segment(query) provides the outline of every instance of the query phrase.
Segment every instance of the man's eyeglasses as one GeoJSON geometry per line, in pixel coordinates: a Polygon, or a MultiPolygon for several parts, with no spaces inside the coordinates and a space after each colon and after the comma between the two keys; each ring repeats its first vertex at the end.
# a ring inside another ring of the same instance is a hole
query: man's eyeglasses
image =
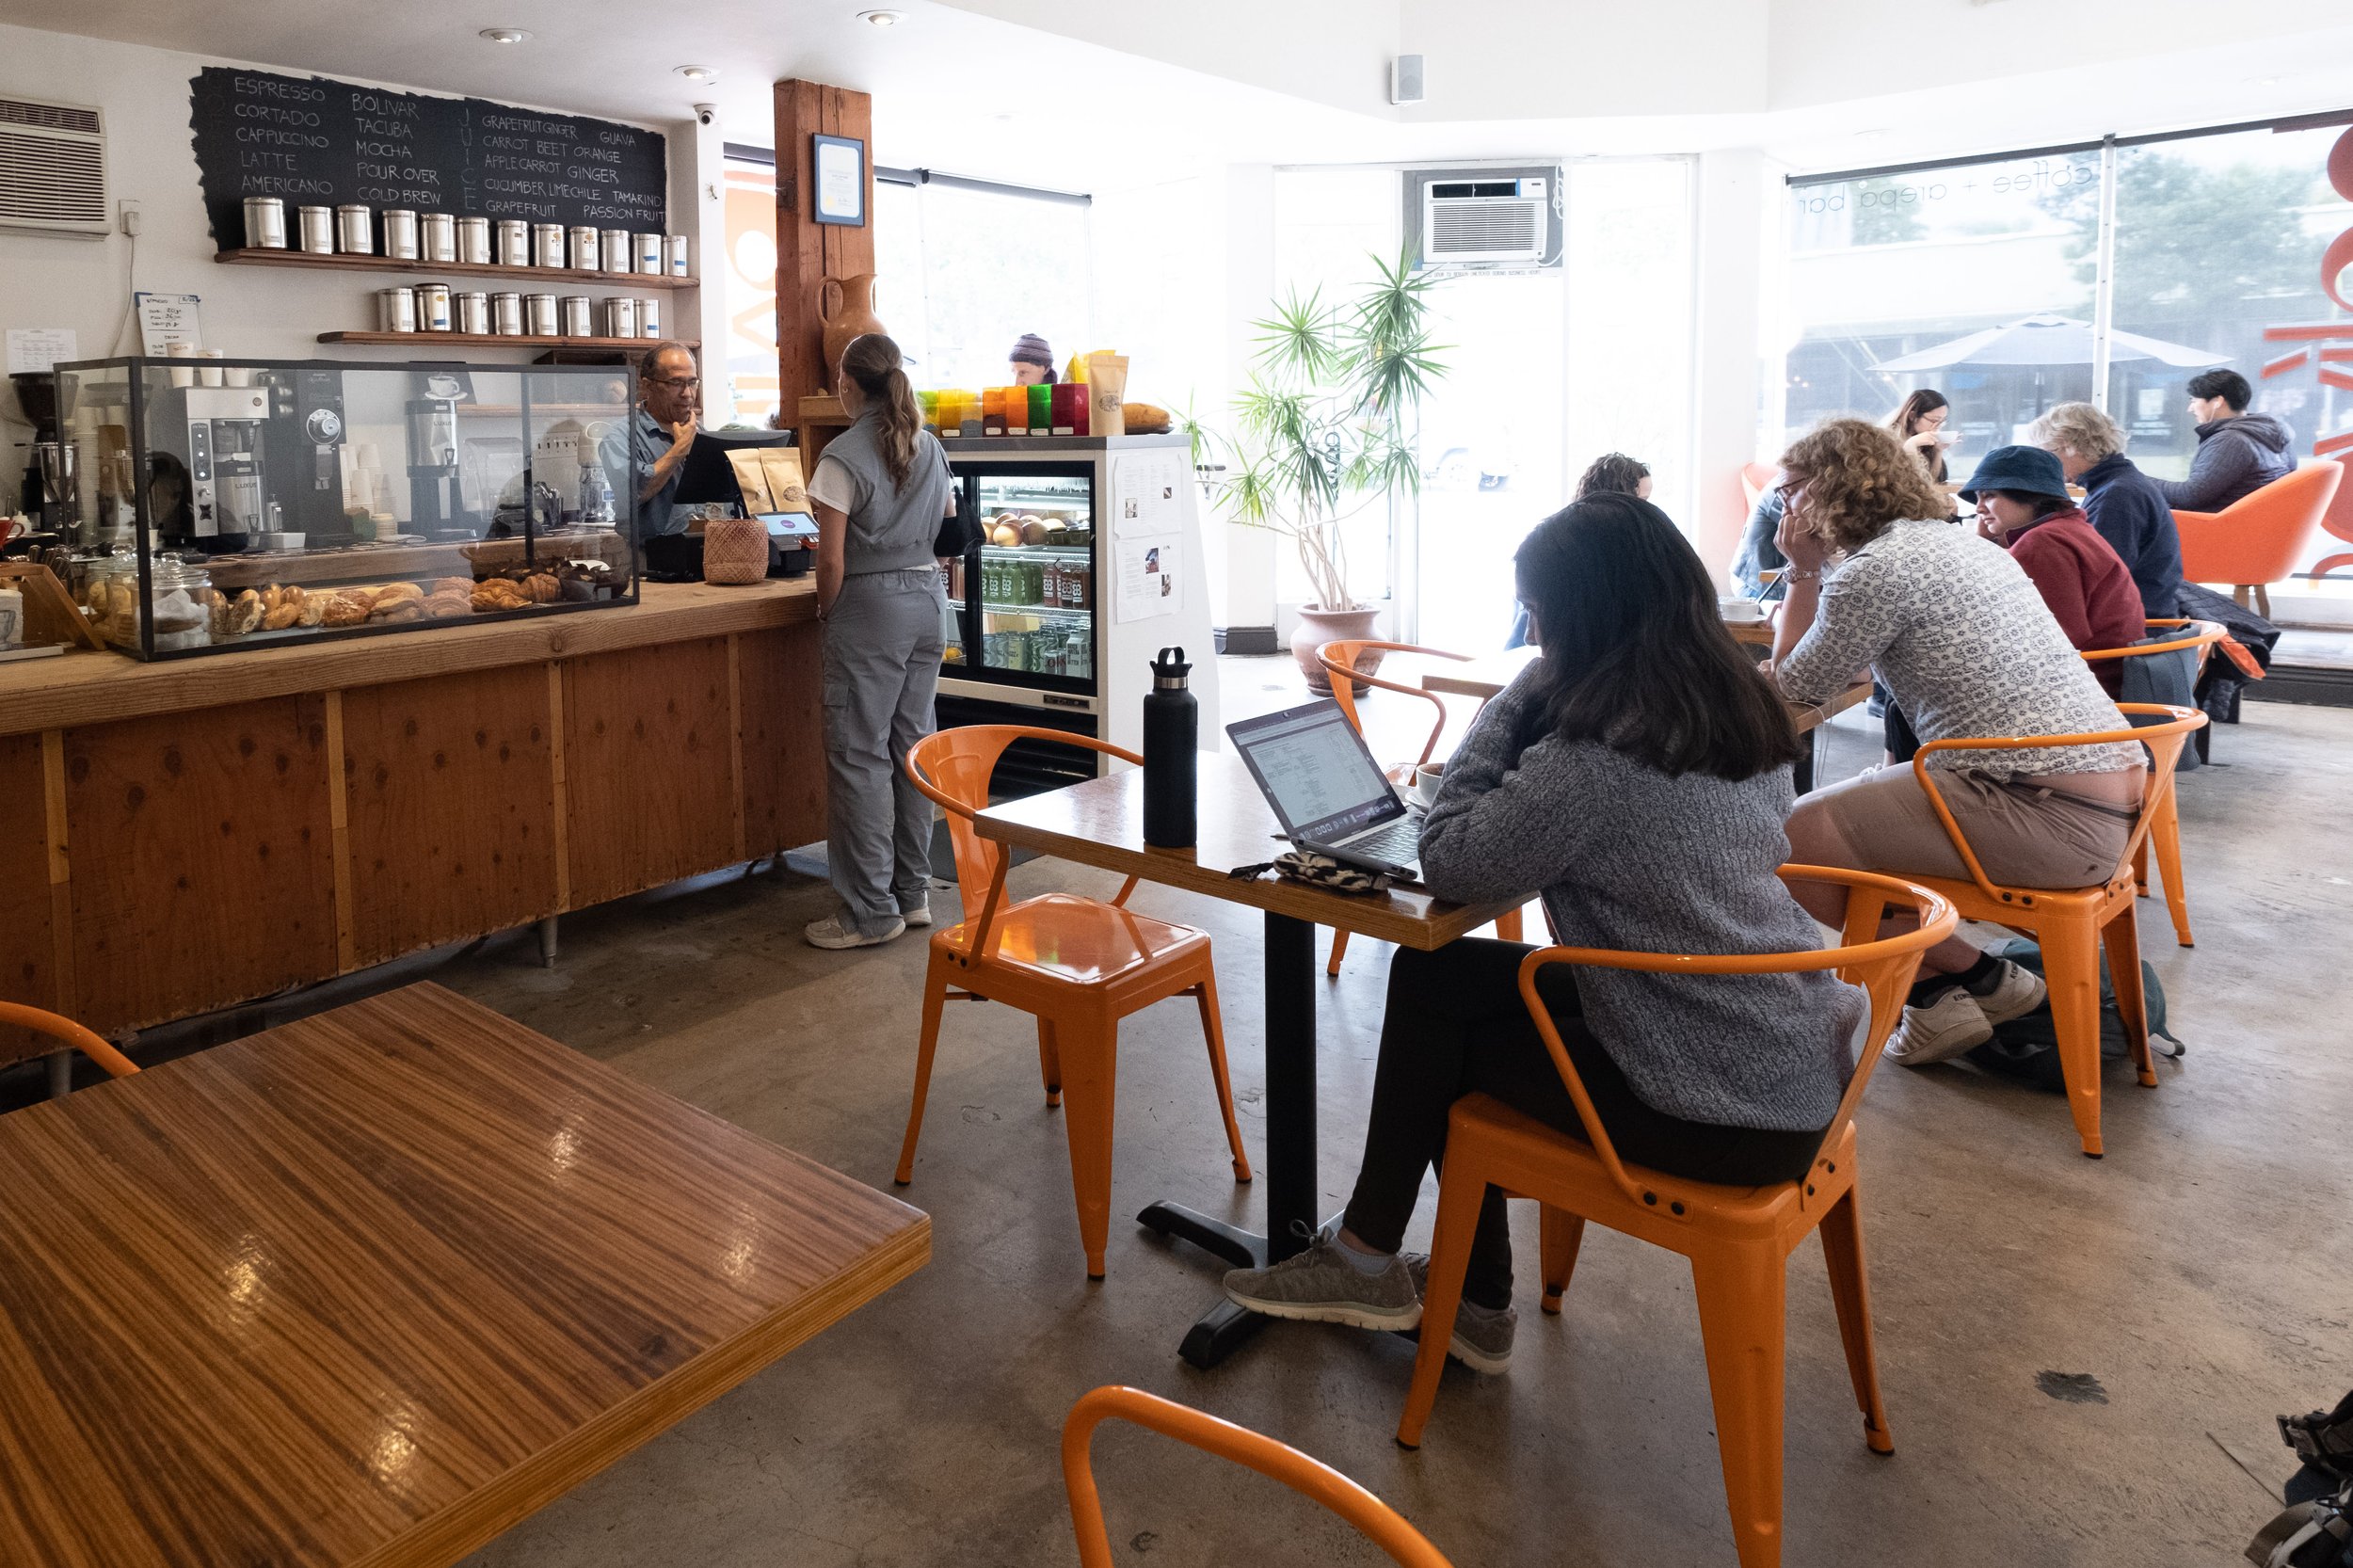
{"type": "Polygon", "coordinates": [[[642,379],[657,384],[681,390],[693,390],[700,385],[700,377],[683,377],[647,376],[642,379]]]}

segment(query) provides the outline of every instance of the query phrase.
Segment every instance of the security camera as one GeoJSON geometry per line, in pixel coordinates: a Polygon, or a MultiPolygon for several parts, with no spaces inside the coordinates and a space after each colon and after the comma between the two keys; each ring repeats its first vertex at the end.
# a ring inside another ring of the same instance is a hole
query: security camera
{"type": "Polygon", "coordinates": [[[705,126],[714,124],[717,113],[717,105],[706,103],[694,104],[694,108],[698,123],[705,126]]]}

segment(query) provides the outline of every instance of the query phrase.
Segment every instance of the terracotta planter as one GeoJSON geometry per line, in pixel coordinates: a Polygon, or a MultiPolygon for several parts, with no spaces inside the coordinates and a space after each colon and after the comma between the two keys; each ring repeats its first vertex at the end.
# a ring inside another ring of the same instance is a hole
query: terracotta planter
{"type": "MultiPolygon", "coordinates": [[[[1326,642],[1337,640],[1362,640],[1373,637],[1378,607],[1339,610],[1301,608],[1299,624],[1290,637],[1291,651],[1313,695],[1330,696],[1331,684],[1327,674],[1316,657],[1316,650],[1326,642]]],[[[1381,663],[1381,650],[1374,649],[1361,654],[1355,667],[1360,673],[1372,674],[1381,663]]],[[[1359,696],[1367,689],[1359,685],[1356,690],[1359,696]]]]}
{"type": "Polygon", "coordinates": [[[875,274],[858,274],[846,279],[826,279],[822,285],[820,303],[824,380],[829,386],[835,381],[842,352],[857,336],[887,331],[873,312],[872,302],[875,274]]]}

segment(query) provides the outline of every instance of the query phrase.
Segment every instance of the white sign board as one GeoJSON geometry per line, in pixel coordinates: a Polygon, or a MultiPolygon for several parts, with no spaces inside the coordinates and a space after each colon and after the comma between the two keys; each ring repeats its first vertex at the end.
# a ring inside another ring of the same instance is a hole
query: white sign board
{"type": "Polygon", "coordinates": [[[72,328],[8,328],[6,334],[7,368],[9,375],[47,372],[56,363],[78,360],[77,332],[72,328]]]}
{"type": "Polygon", "coordinates": [[[183,343],[192,348],[201,346],[199,296],[192,294],[160,294],[140,292],[135,296],[142,334],[143,354],[152,357],[166,357],[170,344],[183,343]]]}

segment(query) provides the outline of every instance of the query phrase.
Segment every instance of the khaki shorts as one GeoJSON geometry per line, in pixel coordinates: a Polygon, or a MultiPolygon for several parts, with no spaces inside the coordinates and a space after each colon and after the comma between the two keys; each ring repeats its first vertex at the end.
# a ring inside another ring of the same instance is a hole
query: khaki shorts
{"type": "MultiPolygon", "coordinates": [[[[1937,770],[1937,789],[1990,880],[2001,885],[2040,888],[2073,888],[2103,884],[2116,872],[2137,813],[2021,780],[2009,783],[1978,772],[1937,770]]],[[[1967,880],[1970,874],[1910,766],[1895,766],[1817,790],[1799,800],[1792,818],[1824,812],[1857,856],[1856,869],[1967,880]]]]}

